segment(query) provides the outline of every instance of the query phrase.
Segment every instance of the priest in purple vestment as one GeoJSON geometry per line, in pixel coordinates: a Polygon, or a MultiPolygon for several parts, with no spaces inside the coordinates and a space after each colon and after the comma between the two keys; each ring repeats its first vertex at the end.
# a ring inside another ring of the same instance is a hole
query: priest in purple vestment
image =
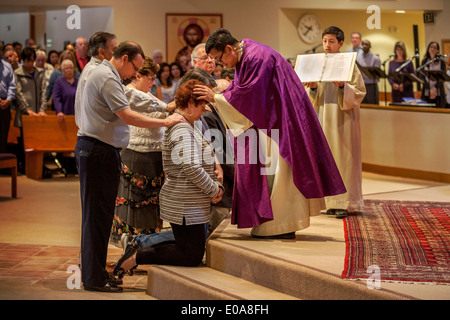
{"type": "MultiPolygon", "coordinates": [[[[198,87],[197,93],[202,94],[205,99],[215,103],[229,128],[240,121],[236,116],[245,119],[238,127],[245,131],[251,129],[258,131],[264,131],[269,139],[276,140],[279,155],[291,170],[290,176],[296,189],[307,199],[315,199],[347,192],[344,185],[310,100],[299,78],[290,64],[278,52],[267,46],[248,39],[238,41],[226,29],[218,29],[212,33],[206,44],[206,53],[215,58],[217,62],[230,68],[235,68],[235,78],[230,87],[220,94],[215,94],[207,87],[198,87]],[[226,105],[235,109],[235,116],[226,115],[226,105]]],[[[261,169],[264,165],[259,158],[256,164],[250,161],[236,162],[235,182],[232,211],[232,222],[242,228],[258,226],[274,219],[271,200],[271,187],[267,176],[261,173],[261,169]]],[[[239,145],[235,138],[236,158],[242,149],[250,155],[254,146],[249,138],[239,145]]],[[[291,237],[299,227],[289,227],[292,229],[275,228],[273,236],[278,236],[278,231],[291,237]]]]}

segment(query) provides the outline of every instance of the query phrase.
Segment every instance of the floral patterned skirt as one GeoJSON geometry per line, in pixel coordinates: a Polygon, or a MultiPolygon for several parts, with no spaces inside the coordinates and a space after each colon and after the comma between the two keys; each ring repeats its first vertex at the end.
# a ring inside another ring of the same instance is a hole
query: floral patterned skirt
{"type": "Polygon", "coordinates": [[[162,152],[157,152],[141,153],[128,149],[124,149],[121,153],[122,163],[120,183],[118,193],[116,200],[116,207],[111,234],[113,243],[119,241],[122,234],[134,235],[139,234],[147,234],[160,231],[162,224],[159,214],[159,193],[164,181],[164,174],[162,164],[162,152]]]}

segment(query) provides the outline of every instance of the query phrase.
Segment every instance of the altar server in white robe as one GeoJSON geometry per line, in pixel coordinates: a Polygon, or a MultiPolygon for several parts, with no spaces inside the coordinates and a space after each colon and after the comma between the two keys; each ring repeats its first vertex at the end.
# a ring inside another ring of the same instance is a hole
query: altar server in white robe
{"type": "MultiPolygon", "coordinates": [[[[348,192],[336,196],[326,197],[327,214],[334,215],[338,218],[345,218],[349,212],[359,212],[363,210],[364,204],[362,193],[362,171],[361,148],[360,117],[360,105],[366,93],[364,81],[358,68],[355,64],[351,80],[347,82],[336,82],[304,83],[316,112],[346,188],[348,192]]],[[[344,33],[338,27],[329,27],[322,33],[323,47],[326,53],[338,53],[344,42],[344,33]]]]}

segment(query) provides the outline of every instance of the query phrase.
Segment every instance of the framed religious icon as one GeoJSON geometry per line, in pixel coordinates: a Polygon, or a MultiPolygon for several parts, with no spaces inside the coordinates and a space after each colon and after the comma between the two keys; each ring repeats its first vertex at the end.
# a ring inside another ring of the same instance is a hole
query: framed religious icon
{"type": "Polygon", "coordinates": [[[166,16],[166,59],[168,63],[174,62],[178,62],[185,72],[186,71],[193,68],[190,63],[191,55],[193,48],[200,43],[205,43],[212,32],[217,29],[222,27],[222,14],[176,14],[168,13],[166,16]]]}

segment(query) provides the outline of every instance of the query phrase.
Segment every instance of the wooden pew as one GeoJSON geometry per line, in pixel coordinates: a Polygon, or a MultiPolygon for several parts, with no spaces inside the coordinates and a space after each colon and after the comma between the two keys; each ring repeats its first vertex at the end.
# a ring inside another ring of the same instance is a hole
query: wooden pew
{"type": "Polygon", "coordinates": [[[22,116],[23,126],[23,135],[25,151],[25,170],[27,177],[34,179],[42,179],[43,164],[44,152],[73,152],[75,149],[78,128],[75,123],[75,117],[72,115],[66,115],[64,121],[58,121],[56,115],[49,115],[45,117],[22,116]]]}
{"type": "MultiPolygon", "coordinates": [[[[385,97],[385,93],[384,91],[380,91],[379,94],[379,100],[380,104],[384,104],[385,100],[385,98],[388,104],[392,102],[392,93],[390,92],[386,92],[386,97],[385,97]]],[[[414,92],[414,98],[416,99],[420,99],[421,97],[421,92],[415,91],[414,92]]]]}
{"type": "Polygon", "coordinates": [[[14,112],[11,117],[10,125],[8,134],[8,138],[7,143],[10,144],[16,144],[18,143],[18,139],[20,136],[20,128],[14,126],[14,112]]]}

